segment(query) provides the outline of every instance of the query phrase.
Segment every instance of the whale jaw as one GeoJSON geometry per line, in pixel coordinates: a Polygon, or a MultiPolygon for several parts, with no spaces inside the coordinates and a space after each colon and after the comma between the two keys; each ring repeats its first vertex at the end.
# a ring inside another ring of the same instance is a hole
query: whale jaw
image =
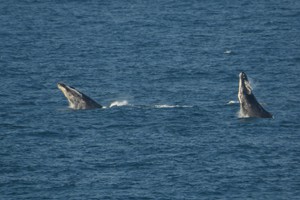
{"type": "Polygon", "coordinates": [[[272,114],[267,111],[259,104],[254,95],[247,76],[243,71],[239,75],[239,86],[238,97],[240,104],[240,116],[242,117],[246,117],[265,118],[273,118],[272,114]]]}
{"type": "Polygon", "coordinates": [[[57,86],[60,89],[67,99],[69,103],[69,107],[73,109],[91,109],[102,108],[102,106],[93,100],[89,97],[72,87],[66,85],[62,83],[58,83],[57,86]]]}

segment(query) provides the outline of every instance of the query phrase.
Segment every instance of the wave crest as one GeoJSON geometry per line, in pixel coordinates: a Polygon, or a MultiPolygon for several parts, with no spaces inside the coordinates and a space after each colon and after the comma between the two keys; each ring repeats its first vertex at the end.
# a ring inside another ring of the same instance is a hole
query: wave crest
{"type": "Polygon", "coordinates": [[[116,101],[112,102],[109,106],[109,108],[117,106],[118,107],[123,106],[127,106],[128,105],[128,101],[126,100],[122,100],[124,101],[116,101]]]}
{"type": "Polygon", "coordinates": [[[181,105],[170,105],[165,104],[161,105],[154,105],[155,108],[188,108],[193,106],[181,105]]]}
{"type": "Polygon", "coordinates": [[[230,100],[227,104],[239,104],[239,101],[230,100]]]}

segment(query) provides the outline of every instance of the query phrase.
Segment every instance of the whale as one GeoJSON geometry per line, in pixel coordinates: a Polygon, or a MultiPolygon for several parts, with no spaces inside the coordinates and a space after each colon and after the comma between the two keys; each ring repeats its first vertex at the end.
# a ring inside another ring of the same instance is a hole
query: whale
{"type": "Polygon", "coordinates": [[[104,107],[86,95],[74,88],[63,83],[57,83],[57,86],[62,92],[67,99],[69,103],[69,107],[73,109],[79,110],[80,109],[95,109],[104,107]]]}
{"type": "Polygon", "coordinates": [[[258,102],[255,96],[254,95],[247,76],[245,72],[241,72],[239,75],[239,84],[238,97],[240,105],[240,116],[242,117],[261,118],[271,118],[274,116],[273,115],[264,109],[258,102]]]}

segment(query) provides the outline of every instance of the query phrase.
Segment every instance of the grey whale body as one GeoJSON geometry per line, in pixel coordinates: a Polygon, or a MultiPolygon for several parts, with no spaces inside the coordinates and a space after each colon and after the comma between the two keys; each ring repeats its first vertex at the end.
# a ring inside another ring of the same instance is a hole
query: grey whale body
{"type": "Polygon", "coordinates": [[[243,72],[242,71],[239,75],[239,86],[238,97],[240,104],[240,113],[242,117],[265,118],[273,118],[272,114],[265,110],[258,102],[252,91],[247,75],[243,72]]]}
{"type": "Polygon", "coordinates": [[[69,107],[73,109],[93,109],[102,108],[103,106],[99,104],[95,101],[86,95],[74,88],[70,86],[66,85],[62,83],[58,83],[57,85],[59,89],[60,89],[67,99],[69,103],[69,107]]]}

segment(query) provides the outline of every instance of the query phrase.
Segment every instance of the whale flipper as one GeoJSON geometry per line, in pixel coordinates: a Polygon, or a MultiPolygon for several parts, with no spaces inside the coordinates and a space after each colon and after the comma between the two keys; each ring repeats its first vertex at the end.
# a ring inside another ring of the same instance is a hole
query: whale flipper
{"type": "Polygon", "coordinates": [[[266,118],[273,118],[272,114],[267,111],[259,104],[254,95],[246,74],[242,71],[239,75],[239,86],[238,97],[240,104],[240,112],[241,116],[246,117],[266,118]]]}
{"type": "Polygon", "coordinates": [[[58,83],[57,85],[58,87],[63,93],[68,100],[69,104],[69,107],[73,109],[89,109],[102,108],[102,105],[99,104],[89,97],[72,87],[66,85],[62,83],[58,83]]]}

